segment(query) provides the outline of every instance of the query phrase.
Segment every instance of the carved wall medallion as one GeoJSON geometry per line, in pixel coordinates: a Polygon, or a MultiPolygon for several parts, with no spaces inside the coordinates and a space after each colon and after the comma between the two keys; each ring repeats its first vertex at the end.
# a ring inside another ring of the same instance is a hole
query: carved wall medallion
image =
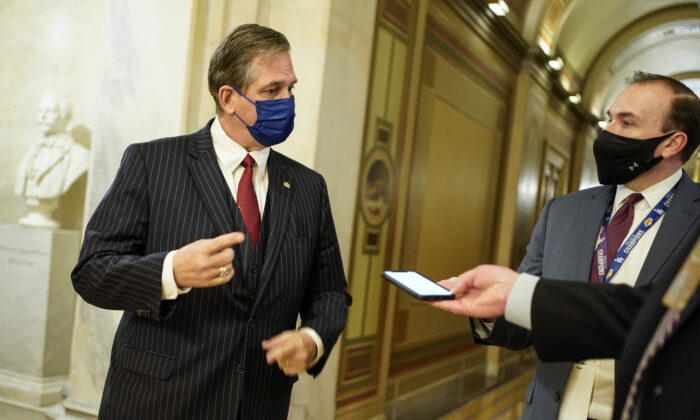
{"type": "Polygon", "coordinates": [[[389,213],[391,202],[391,192],[393,189],[393,167],[389,154],[382,148],[378,148],[371,151],[365,160],[363,172],[360,185],[361,191],[360,204],[363,217],[368,224],[372,226],[379,226],[385,221],[389,213]]]}

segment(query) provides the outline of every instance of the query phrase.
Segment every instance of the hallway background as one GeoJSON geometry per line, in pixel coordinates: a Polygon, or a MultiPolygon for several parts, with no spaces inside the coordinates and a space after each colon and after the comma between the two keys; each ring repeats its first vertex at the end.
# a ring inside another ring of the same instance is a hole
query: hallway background
{"type": "MultiPolygon", "coordinates": [[[[345,331],[323,373],[315,381],[305,376],[295,385],[290,412],[291,419],[462,419],[518,418],[535,361],[531,350],[516,352],[473,345],[466,320],[429,308],[388,286],[379,275],[384,269],[414,269],[434,279],[448,278],[482,262],[518,266],[541,206],[551,197],[598,184],[591,144],[605,123],[605,111],[635,69],[676,77],[700,93],[700,9],[696,0],[5,0],[0,3],[0,130],[3,134],[0,161],[0,263],[4,290],[0,307],[0,419],[96,418],[111,346],[120,313],[98,309],[76,299],[68,276],[76,260],[83,226],[110,184],[127,144],[196,131],[214,115],[214,105],[205,85],[208,62],[215,45],[238,24],[253,22],[273,27],[288,36],[297,76],[295,130],[286,142],[275,148],[321,173],[326,179],[353,304],[345,331]],[[64,228],[53,231],[19,226],[16,221],[27,212],[24,200],[13,193],[17,164],[40,134],[36,121],[37,105],[44,92],[58,93],[72,103],[71,135],[90,150],[89,174],[63,198],[57,216],[64,228]]],[[[700,161],[696,154],[685,167],[697,182],[700,178],[700,161]]]]}

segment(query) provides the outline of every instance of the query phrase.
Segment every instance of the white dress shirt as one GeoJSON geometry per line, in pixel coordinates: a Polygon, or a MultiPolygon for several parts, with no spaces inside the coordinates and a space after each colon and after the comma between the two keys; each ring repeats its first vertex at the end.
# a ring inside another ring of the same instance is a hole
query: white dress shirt
{"type": "MultiPolygon", "coordinates": [[[[249,152],[229,137],[224,131],[217,116],[212,123],[210,130],[217,161],[233,197],[237,197],[238,186],[244,170],[241,164],[244,158],[250,153],[256,163],[253,167],[252,180],[258,202],[261,218],[263,217],[269,180],[267,164],[271,149],[267,148],[256,151],[249,152]]],[[[172,262],[176,250],[168,252],[164,261],[162,276],[162,300],[175,300],[179,295],[189,292],[192,288],[181,288],[177,286],[174,277],[172,262]]],[[[304,327],[299,330],[306,333],[315,341],[317,348],[317,354],[315,359],[310,363],[309,368],[316,364],[319,359],[324,355],[324,348],[323,343],[317,332],[311,328],[304,327]]]]}
{"type": "MultiPolygon", "coordinates": [[[[573,420],[590,418],[600,420],[612,419],[614,392],[614,359],[596,359],[574,364],[563,394],[559,415],[559,419],[573,420]]],[[[522,274],[515,283],[506,306],[505,316],[508,321],[531,330],[530,305],[538,277],[522,274]]],[[[634,286],[664,217],[661,217],[642,237],[609,283],[634,286]]],[[[636,230],[639,224],[681,178],[683,171],[679,169],[675,174],[640,192],[645,197],[634,205],[634,220],[626,237],[636,230]]],[[[634,192],[623,185],[618,185],[613,204],[611,219],[623,204],[625,199],[634,192]]],[[[600,240],[601,225],[598,240],[600,240]]]]}

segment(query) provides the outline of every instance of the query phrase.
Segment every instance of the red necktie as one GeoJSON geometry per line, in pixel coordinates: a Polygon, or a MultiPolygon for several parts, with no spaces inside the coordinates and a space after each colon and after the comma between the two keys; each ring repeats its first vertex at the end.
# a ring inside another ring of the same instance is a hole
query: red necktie
{"type": "Polygon", "coordinates": [[[237,194],[237,202],[246,228],[249,234],[250,239],[254,247],[257,245],[261,224],[259,208],[257,198],[252,181],[253,166],[255,165],[255,161],[252,156],[248,154],[241,164],[244,168],[242,176],[239,182],[237,194]]]}
{"type": "MultiPolygon", "coordinates": [[[[611,264],[631,227],[634,217],[634,205],[644,197],[639,193],[634,193],[627,197],[625,202],[615,214],[609,224],[606,231],[607,251],[607,258],[605,271],[606,274],[611,264]]],[[[598,270],[597,261],[594,253],[593,266],[591,272],[591,282],[598,282],[598,270]]]]}

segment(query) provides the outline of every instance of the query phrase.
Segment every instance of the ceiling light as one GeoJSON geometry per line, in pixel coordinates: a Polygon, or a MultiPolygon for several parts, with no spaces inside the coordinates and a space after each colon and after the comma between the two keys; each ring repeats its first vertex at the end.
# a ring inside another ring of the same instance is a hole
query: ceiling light
{"type": "Polygon", "coordinates": [[[554,70],[558,71],[562,69],[564,65],[563,59],[559,57],[551,58],[548,62],[549,67],[550,67],[554,70]]]}
{"type": "Polygon", "coordinates": [[[571,94],[568,98],[569,101],[574,104],[580,104],[582,99],[580,94],[576,93],[578,94],[572,95],[571,94]]]}
{"type": "Polygon", "coordinates": [[[505,1],[503,0],[498,0],[498,2],[492,2],[488,4],[489,9],[495,14],[498,16],[506,16],[509,12],[509,7],[505,1]]]}
{"type": "Polygon", "coordinates": [[[550,55],[551,51],[551,49],[548,43],[543,39],[541,35],[540,35],[537,42],[539,47],[543,51],[545,55],[550,55]]]}

